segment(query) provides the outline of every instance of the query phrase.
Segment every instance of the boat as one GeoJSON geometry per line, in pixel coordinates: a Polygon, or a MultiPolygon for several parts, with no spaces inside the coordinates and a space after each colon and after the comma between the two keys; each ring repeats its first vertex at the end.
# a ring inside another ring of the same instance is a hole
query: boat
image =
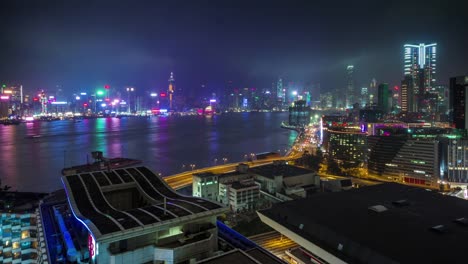
{"type": "Polygon", "coordinates": [[[100,150],[91,152],[94,162],[75,166],[63,168],[61,172],[63,176],[73,175],[76,174],[97,171],[103,171],[116,169],[128,167],[143,163],[141,160],[120,157],[112,158],[107,158],[103,157],[103,154],[100,150]]]}
{"type": "Polygon", "coordinates": [[[24,138],[26,138],[31,139],[43,137],[41,135],[37,134],[32,134],[34,135],[29,135],[24,138]]]}
{"type": "Polygon", "coordinates": [[[6,120],[2,120],[1,123],[3,123],[4,126],[14,125],[18,125],[22,122],[20,120],[16,119],[4,119],[6,120]]]}

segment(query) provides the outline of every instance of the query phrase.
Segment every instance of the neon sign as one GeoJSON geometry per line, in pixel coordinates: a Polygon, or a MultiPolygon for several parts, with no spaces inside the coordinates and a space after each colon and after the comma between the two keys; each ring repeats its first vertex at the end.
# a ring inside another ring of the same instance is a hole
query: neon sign
{"type": "Polygon", "coordinates": [[[91,259],[95,259],[94,258],[96,254],[95,249],[96,249],[95,245],[95,241],[92,235],[90,234],[88,234],[88,245],[89,255],[91,259]]]}

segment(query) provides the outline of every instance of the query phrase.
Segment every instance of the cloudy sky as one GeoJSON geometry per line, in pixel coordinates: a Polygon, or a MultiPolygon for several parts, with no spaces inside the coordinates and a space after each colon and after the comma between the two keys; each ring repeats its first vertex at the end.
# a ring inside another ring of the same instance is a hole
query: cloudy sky
{"type": "Polygon", "coordinates": [[[170,72],[174,70],[178,87],[193,91],[199,90],[202,83],[209,89],[216,90],[229,80],[239,87],[271,87],[271,83],[280,76],[288,80],[306,82],[320,82],[322,89],[345,89],[346,65],[351,64],[355,66],[357,86],[366,87],[373,76],[379,81],[397,85],[402,77],[403,43],[438,43],[438,83],[447,84],[450,76],[468,74],[468,51],[467,1],[346,1],[254,1],[46,1],[17,1],[0,2],[0,81],[22,83],[27,89],[50,88],[60,84],[69,93],[110,83],[113,87],[135,86],[145,89],[165,89],[170,72]]]}

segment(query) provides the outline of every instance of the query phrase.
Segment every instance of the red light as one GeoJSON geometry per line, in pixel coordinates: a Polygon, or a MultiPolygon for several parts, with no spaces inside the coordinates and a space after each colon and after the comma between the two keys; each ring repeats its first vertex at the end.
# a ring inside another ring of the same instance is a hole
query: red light
{"type": "Polygon", "coordinates": [[[166,93],[160,93],[160,97],[166,97],[166,93]]]}
{"type": "Polygon", "coordinates": [[[84,103],[83,106],[86,107],[89,105],[86,103],[84,103]]]}
{"type": "Polygon", "coordinates": [[[111,100],[108,98],[106,98],[105,101],[108,102],[111,100]]]}
{"type": "Polygon", "coordinates": [[[110,85],[106,85],[108,84],[104,85],[104,88],[108,90],[109,88],[110,90],[110,85]]]}
{"type": "Polygon", "coordinates": [[[394,86],[394,90],[398,91],[399,89],[399,87],[398,86],[394,86]]]}
{"type": "Polygon", "coordinates": [[[33,101],[38,101],[39,100],[36,96],[35,98],[34,96],[33,101]]]}

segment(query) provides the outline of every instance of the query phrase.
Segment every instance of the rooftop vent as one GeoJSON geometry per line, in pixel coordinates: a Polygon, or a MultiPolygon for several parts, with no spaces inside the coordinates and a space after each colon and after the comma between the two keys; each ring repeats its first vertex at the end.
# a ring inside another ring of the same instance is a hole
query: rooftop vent
{"type": "Polygon", "coordinates": [[[410,205],[409,201],[405,199],[400,200],[394,201],[393,200],[392,204],[398,207],[401,207],[410,205]]]}
{"type": "Polygon", "coordinates": [[[385,206],[381,205],[376,205],[368,207],[368,210],[378,213],[380,213],[388,210],[385,206]]]}
{"type": "Polygon", "coordinates": [[[430,228],[430,229],[435,232],[438,233],[445,233],[447,231],[447,227],[443,225],[437,225],[430,228]]]}
{"type": "Polygon", "coordinates": [[[468,219],[465,217],[461,217],[463,218],[458,218],[454,220],[454,222],[460,225],[467,226],[468,226],[468,219]]]}

